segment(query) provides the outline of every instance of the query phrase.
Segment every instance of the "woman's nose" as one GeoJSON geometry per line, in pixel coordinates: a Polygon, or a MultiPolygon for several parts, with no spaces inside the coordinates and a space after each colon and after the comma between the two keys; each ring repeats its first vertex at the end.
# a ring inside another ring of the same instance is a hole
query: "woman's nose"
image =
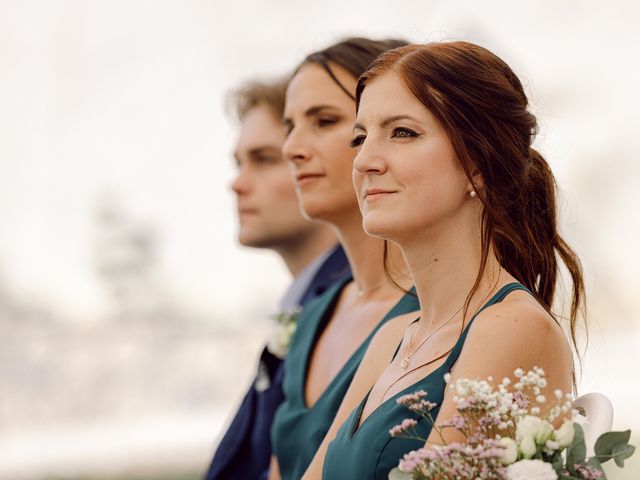
{"type": "Polygon", "coordinates": [[[387,166],[381,151],[371,142],[365,141],[361,146],[354,160],[353,169],[357,172],[362,174],[369,173],[375,173],[380,174],[386,171],[387,166]]]}
{"type": "Polygon", "coordinates": [[[284,158],[288,161],[297,164],[303,163],[309,159],[311,155],[310,152],[311,150],[308,144],[305,140],[303,133],[293,129],[288,135],[282,149],[284,158]]]}

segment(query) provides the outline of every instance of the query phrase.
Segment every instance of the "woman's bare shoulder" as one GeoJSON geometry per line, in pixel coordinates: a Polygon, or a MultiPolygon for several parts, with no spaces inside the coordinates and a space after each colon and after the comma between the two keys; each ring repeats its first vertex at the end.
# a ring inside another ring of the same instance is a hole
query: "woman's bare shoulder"
{"type": "Polygon", "coordinates": [[[542,367],[553,380],[553,383],[559,385],[566,391],[573,367],[572,353],[566,336],[557,321],[528,292],[518,291],[512,293],[501,302],[493,305],[479,313],[471,326],[460,357],[458,372],[464,376],[481,377],[491,376],[498,378],[511,375],[516,368],[530,369],[534,367],[542,367]]]}
{"type": "Polygon", "coordinates": [[[502,301],[488,307],[478,314],[469,332],[470,338],[481,337],[483,341],[496,342],[524,340],[530,345],[537,343],[543,344],[552,341],[561,341],[566,344],[564,332],[554,317],[530,294],[524,291],[517,291],[512,293],[502,301]]]}

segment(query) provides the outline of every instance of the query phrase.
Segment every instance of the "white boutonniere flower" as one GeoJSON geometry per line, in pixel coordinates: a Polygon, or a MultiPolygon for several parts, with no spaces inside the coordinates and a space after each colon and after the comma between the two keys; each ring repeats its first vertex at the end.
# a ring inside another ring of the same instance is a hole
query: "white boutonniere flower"
{"type": "Polygon", "coordinates": [[[287,355],[292,337],[296,330],[298,318],[302,310],[301,306],[296,306],[279,313],[274,316],[275,323],[272,334],[267,345],[267,349],[275,356],[282,359],[287,355]]]}

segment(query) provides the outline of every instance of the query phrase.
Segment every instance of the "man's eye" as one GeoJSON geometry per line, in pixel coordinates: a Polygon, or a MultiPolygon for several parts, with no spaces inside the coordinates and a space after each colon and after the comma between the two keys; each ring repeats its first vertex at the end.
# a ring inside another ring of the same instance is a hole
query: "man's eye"
{"type": "Polygon", "coordinates": [[[393,130],[392,134],[392,138],[403,138],[416,137],[419,135],[414,131],[405,127],[398,127],[393,130]]]}
{"type": "Polygon", "coordinates": [[[356,148],[362,145],[366,137],[363,135],[359,135],[355,137],[350,141],[350,145],[352,148],[356,148]]]}
{"type": "Polygon", "coordinates": [[[271,164],[276,163],[279,161],[278,157],[269,155],[263,155],[256,158],[257,162],[257,163],[264,164],[271,164]]]}

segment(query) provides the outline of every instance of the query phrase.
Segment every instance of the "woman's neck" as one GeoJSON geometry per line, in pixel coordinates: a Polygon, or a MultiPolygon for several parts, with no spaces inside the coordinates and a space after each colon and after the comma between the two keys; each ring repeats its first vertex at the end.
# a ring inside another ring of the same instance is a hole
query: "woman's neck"
{"type": "MultiPolygon", "coordinates": [[[[384,255],[384,241],[378,238],[370,236],[363,230],[360,216],[356,219],[348,219],[334,224],[336,235],[344,249],[350,265],[356,289],[360,296],[365,297],[370,293],[381,294],[391,292],[397,294],[398,290],[389,281],[385,272],[384,255]]],[[[401,251],[397,246],[389,244],[387,251],[387,263],[388,271],[394,280],[402,287],[406,289],[410,288],[413,284],[409,271],[401,251]]]]}
{"type": "MultiPolygon", "coordinates": [[[[455,225],[451,223],[438,229],[433,229],[400,243],[413,277],[420,302],[422,320],[437,328],[440,323],[448,320],[464,304],[476,281],[481,261],[480,227],[468,223],[455,225]]],[[[479,287],[470,300],[468,318],[486,299],[487,294],[494,289],[499,278],[499,263],[490,249],[479,287]]]]}

